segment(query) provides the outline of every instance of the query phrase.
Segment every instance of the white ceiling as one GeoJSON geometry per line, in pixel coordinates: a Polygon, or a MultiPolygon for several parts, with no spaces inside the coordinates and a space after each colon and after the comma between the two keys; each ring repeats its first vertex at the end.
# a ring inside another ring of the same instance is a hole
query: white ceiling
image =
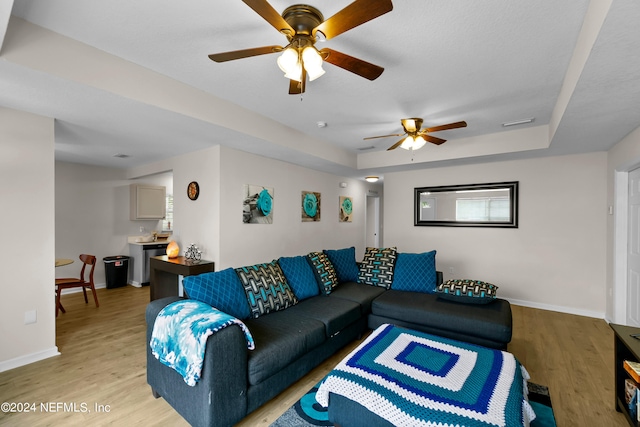
{"type": "MultiPolygon", "coordinates": [[[[395,170],[507,158],[553,155],[607,150],[640,124],[640,4],[633,0],[522,1],[502,0],[395,0],[393,11],[321,44],[386,68],[382,76],[373,82],[326,63],[326,74],[308,85],[303,97],[288,95],[288,83],[275,63],[277,55],[266,55],[219,64],[209,60],[207,54],[287,42],[285,38],[240,0],[178,2],[167,0],[113,0],[102,2],[79,0],[0,0],[0,37],[4,35],[0,59],[0,106],[56,118],[56,160],[128,168],[156,162],[183,153],[221,144],[353,178],[395,170]],[[469,127],[435,134],[449,142],[410,153],[404,150],[385,151],[398,137],[363,141],[364,137],[401,132],[400,118],[422,117],[428,127],[465,119],[469,127]],[[506,129],[501,123],[534,117],[533,124],[506,129]],[[129,159],[113,158],[116,153],[129,154],[129,159]],[[11,20],[6,14],[13,2],[11,20]],[[329,124],[319,129],[318,120],[329,124]]],[[[352,2],[339,0],[328,3],[310,0],[327,18],[352,2]]],[[[295,2],[288,0],[269,0],[278,13],[295,2]]]]}

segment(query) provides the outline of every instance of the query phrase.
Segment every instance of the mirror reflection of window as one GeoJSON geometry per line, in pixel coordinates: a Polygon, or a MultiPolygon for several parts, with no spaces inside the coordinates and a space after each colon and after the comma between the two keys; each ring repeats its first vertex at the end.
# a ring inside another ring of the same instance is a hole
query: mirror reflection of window
{"type": "Polygon", "coordinates": [[[461,221],[510,221],[509,203],[509,199],[505,197],[497,198],[483,198],[463,199],[461,198],[456,200],[456,220],[461,221]]]}
{"type": "Polygon", "coordinates": [[[518,182],[506,182],[501,183],[477,184],[415,188],[415,225],[454,226],[517,227],[518,182]]]}

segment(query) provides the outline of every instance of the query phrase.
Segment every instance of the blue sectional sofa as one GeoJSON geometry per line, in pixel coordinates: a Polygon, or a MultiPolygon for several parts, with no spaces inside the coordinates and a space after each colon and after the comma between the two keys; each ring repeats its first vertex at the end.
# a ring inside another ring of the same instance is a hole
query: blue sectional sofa
{"type": "Polygon", "coordinates": [[[241,320],[250,332],[255,344],[254,350],[248,350],[246,335],[237,324],[219,330],[207,338],[201,376],[195,386],[189,386],[178,372],[162,363],[155,357],[149,344],[158,314],[182,298],[169,297],[153,301],[147,306],[147,380],[155,397],[162,397],[193,426],[231,426],[284,390],[338,350],[381,323],[392,323],[452,338],[497,348],[505,348],[511,337],[511,310],[508,302],[483,293],[470,301],[484,304],[456,303],[457,291],[443,286],[441,273],[435,270],[435,252],[420,254],[398,254],[394,248],[380,249],[367,248],[364,260],[356,263],[354,247],[313,253],[297,257],[284,257],[268,263],[185,277],[184,288],[189,298],[201,301],[241,320]]]}

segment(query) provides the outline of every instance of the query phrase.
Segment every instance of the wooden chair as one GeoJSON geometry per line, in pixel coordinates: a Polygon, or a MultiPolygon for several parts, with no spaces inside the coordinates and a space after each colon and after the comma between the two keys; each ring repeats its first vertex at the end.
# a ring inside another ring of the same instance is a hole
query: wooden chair
{"type": "Polygon", "coordinates": [[[80,254],[79,259],[83,262],[80,274],[80,278],[58,278],[55,280],[56,290],[56,318],[60,309],[63,313],[67,313],[60,301],[61,291],[68,288],[82,287],[85,303],[88,303],[88,301],[86,289],[91,289],[96,306],[99,307],[97,295],[94,283],[94,271],[96,263],[96,256],[85,254],[80,254]],[[88,282],[85,278],[85,273],[88,265],[90,269],[88,273],[88,282]]]}

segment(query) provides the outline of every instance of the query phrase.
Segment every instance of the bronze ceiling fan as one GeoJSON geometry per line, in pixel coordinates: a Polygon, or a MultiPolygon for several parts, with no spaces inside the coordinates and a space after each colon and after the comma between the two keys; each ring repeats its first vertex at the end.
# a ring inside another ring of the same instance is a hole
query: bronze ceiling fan
{"type": "Polygon", "coordinates": [[[284,53],[278,58],[278,64],[285,73],[285,77],[290,78],[289,94],[304,94],[307,77],[311,81],[324,74],[321,62],[325,61],[370,80],[374,80],[382,74],[383,68],[362,60],[328,48],[317,50],[315,44],[317,40],[328,40],[386,13],[394,9],[391,0],[357,0],[325,20],[321,12],[312,6],[301,4],[289,6],[281,15],[265,0],[242,0],[277,30],[287,37],[288,43],[285,47],[275,45],[213,54],[209,55],[210,59],[216,62],[223,62],[255,56],[280,52],[284,53]]]}
{"type": "Polygon", "coordinates": [[[396,136],[402,136],[404,137],[386,150],[388,151],[393,150],[399,147],[407,149],[416,150],[422,147],[428,142],[438,145],[443,144],[446,140],[429,135],[430,133],[459,128],[466,127],[467,123],[463,121],[422,129],[423,118],[408,118],[406,119],[401,119],[402,126],[405,132],[404,133],[370,137],[363,138],[366,140],[396,136]]]}

